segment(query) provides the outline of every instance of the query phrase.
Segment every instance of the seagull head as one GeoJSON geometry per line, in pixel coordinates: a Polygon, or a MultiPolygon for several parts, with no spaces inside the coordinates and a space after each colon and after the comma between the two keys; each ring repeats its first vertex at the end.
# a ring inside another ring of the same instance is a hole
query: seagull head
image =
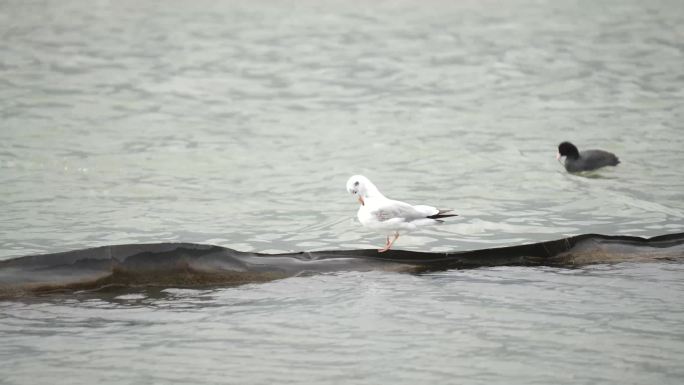
{"type": "Polygon", "coordinates": [[[346,186],[348,192],[358,199],[361,205],[365,205],[365,199],[375,196],[380,196],[382,195],[374,184],[367,178],[361,175],[354,175],[348,179],[346,186]]]}

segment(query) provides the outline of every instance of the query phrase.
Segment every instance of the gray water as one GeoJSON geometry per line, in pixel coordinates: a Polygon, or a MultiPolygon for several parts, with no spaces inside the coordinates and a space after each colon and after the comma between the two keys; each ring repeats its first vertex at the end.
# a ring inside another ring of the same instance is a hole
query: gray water
{"type": "MultiPolygon", "coordinates": [[[[400,238],[396,248],[433,251],[464,250],[534,242],[585,233],[649,236],[684,231],[684,1],[376,1],[6,1],[0,3],[0,259],[111,244],[168,241],[210,243],[246,251],[267,252],[380,247],[383,237],[362,230],[355,219],[357,204],[343,189],[347,177],[363,173],[391,198],[452,208],[461,216],[443,225],[400,238]],[[581,148],[602,148],[617,153],[622,162],[618,167],[571,176],[554,159],[557,144],[569,139],[581,148]]],[[[352,273],[297,278],[232,288],[134,290],[126,294],[79,295],[0,303],[0,383],[370,383],[403,384],[426,383],[682,383],[684,268],[678,263],[604,265],[575,270],[502,268],[423,275],[352,273]]]]}

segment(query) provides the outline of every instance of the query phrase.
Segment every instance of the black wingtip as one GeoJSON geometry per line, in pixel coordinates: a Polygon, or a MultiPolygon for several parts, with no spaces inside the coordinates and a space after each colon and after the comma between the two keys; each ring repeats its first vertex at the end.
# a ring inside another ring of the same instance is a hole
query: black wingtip
{"type": "Polygon", "coordinates": [[[436,220],[442,218],[455,217],[459,215],[455,214],[447,214],[443,215],[438,214],[431,216],[426,217],[430,219],[434,219],[436,220]]]}
{"type": "Polygon", "coordinates": [[[449,209],[445,209],[443,210],[438,210],[438,213],[434,215],[430,216],[427,217],[427,218],[436,220],[440,218],[454,217],[459,215],[455,214],[446,214],[454,210],[449,209]]]}

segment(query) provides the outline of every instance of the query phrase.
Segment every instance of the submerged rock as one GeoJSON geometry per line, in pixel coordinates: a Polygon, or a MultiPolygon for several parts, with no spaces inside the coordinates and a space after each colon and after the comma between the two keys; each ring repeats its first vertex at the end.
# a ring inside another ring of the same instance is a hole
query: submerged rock
{"type": "Polygon", "coordinates": [[[591,264],[636,261],[672,260],[684,258],[684,232],[650,238],[590,234],[531,244],[466,251],[439,253],[392,250],[381,254],[374,250],[343,250],[270,254],[243,252],[217,246],[186,243],[135,244],[106,246],[67,252],[21,257],[0,262],[0,297],[16,297],[42,293],[99,289],[115,287],[200,287],[234,285],[266,281],[299,275],[341,271],[364,271],[379,270],[418,273],[422,272],[490,266],[546,266],[569,267],[591,264]]]}

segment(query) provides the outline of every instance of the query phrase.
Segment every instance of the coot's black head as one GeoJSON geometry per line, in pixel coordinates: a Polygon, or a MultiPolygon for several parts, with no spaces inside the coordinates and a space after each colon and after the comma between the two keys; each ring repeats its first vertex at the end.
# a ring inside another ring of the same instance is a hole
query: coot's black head
{"type": "Polygon", "coordinates": [[[571,143],[566,141],[567,142],[562,142],[558,147],[558,152],[559,156],[566,156],[566,157],[571,159],[575,159],[579,157],[579,152],[576,146],[571,143]]]}

